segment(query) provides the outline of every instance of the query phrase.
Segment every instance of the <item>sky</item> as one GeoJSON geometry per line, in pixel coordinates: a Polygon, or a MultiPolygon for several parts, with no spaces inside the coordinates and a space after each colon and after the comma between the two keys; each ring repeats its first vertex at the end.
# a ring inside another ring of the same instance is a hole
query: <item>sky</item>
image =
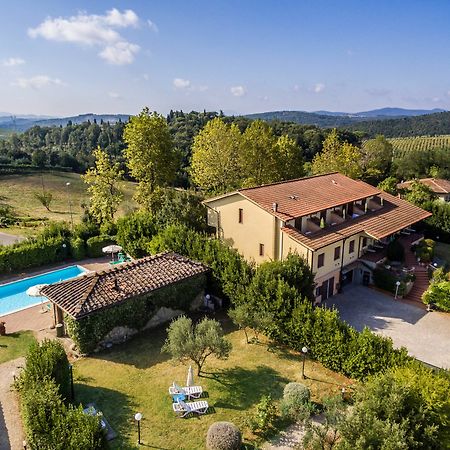
{"type": "Polygon", "coordinates": [[[16,0],[2,4],[0,35],[0,113],[66,116],[84,113],[113,113],[136,114],[145,106],[164,114],[171,110],[222,110],[229,115],[277,110],[321,110],[355,112],[388,106],[410,108],[450,108],[450,2],[445,0],[373,0],[369,1],[281,0],[212,0],[72,1],[50,0],[28,1],[16,0]]]}

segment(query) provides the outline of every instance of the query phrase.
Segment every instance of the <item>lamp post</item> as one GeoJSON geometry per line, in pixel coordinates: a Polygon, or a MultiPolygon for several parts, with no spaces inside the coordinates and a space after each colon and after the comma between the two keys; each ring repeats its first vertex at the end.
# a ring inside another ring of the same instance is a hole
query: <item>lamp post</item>
{"type": "Polygon", "coordinates": [[[395,295],[394,299],[397,299],[399,287],[401,283],[399,282],[401,281],[396,281],[396,288],[395,295]]]}
{"type": "Polygon", "coordinates": [[[72,183],[68,182],[66,184],[67,187],[68,197],[69,210],[71,219],[71,226],[73,230],[73,220],[72,205],[71,201],[70,188],[71,184],[72,183]]]}
{"type": "Polygon", "coordinates": [[[342,387],[341,392],[342,400],[345,401],[345,395],[346,391],[345,387],[342,387]]]}
{"type": "Polygon", "coordinates": [[[302,369],[302,379],[305,379],[305,365],[306,355],[308,351],[308,348],[305,346],[303,346],[302,349],[303,358],[302,369]]]}
{"type": "Polygon", "coordinates": [[[16,380],[16,375],[15,371],[12,371],[11,373],[14,383],[16,380]]]}
{"type": "Polygon", "coordinates": [[[138,445],[140,445],[141,444],[140,439],[140,422],[142,419],[142,413],[138,413],[140,412],[136,413],[134,417],[137,423],[138,437],[138,445]]]}
{"type": "Polygon", "coordinates": [[[71,387],[71,398],[73,402],[74,400],[74,391],[73,374],[73,365],[71,364],[69,364],[70,377],[71,387]]]}
{"type": "Polygon", "coordinates": [[[27,443],[24,439],[22,443],[23,447],[23,450],[27,450],[27,443]]]}

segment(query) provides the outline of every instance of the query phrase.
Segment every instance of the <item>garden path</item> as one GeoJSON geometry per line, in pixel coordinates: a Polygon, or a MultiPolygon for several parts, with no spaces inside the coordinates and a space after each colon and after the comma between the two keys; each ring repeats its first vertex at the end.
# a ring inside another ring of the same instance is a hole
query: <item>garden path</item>
{"type": "Polygon", "coordinates": [[[24,365],[25,359],[22,357],[17,359],[6,362],[0,365],[0,450],[19,450],[23,449],[23,445],[24,435],[21,424],[21,419],[17,397],[15,392],[11,387],[13,380],[12,372],[19,372],[19,367],[24,365]]]}

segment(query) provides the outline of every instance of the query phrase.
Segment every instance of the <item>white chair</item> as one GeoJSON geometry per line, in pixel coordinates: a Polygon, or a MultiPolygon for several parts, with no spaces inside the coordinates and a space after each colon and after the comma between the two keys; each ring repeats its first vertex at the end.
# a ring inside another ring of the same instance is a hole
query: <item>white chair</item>
{"type": "Polygon", "coordinates": [[[203,390],[201,386],[191,386],[181,387],[174,383],[173,384],[173,385],[169,387],[169,394],[173,396],[176,395],[181,394],[185,395],[187,399],[192,399],[190,398],[196,399],[200,398],[203,392],[203,390]]]}
{"type": "Polygon", "coordinates": [[[206,413],[209,407],[208,403],[205,401],[197,401],[189,403],[186,403],[182,401],[177,402],[173,403],[173,409],[176,414],[181,418],[185,417],[191,413],[195,413],[201,415],[206,413]]]}

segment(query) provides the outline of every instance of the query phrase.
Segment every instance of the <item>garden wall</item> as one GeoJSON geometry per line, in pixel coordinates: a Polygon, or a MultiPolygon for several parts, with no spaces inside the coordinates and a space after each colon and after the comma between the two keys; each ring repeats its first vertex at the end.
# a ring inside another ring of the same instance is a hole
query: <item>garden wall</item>
{"type": "Polygon", "coordinates": [[[163,288],[153,292],[149,295],[134,298],[92,314],[77,321],[66,315],[65,320],[68,333],[75,343],[81,353],[90,353],[109,343],[122,342],[143,329],[160,324],[165,319],[170,320],[170,318],[200,306],[206,282],[206,276],[203,274],[163,288]]]}

